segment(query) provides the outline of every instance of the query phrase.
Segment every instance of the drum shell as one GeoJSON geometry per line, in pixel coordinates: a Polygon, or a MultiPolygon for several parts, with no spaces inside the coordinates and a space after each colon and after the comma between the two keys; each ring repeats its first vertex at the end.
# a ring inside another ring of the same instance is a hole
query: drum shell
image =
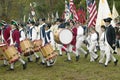
{"type": "Polygon", "coordinates": [[[26,39],[22,41],[21,40],[20,45],[21,49],[23,54],[25,55],[23,56],[27,56],[34,53],[33,47],[33,43],[28,39],[26,39]]]}
{"type": "Polygon", "coordinates": [[[60,33],[62,29],[59,29],[54,32],[54,36],[55,42],[59,43],[57,44],[62,44],[60,41],[59,37],[59,33],[60,33]]]}
{"type": "Polygon", "coordinates": [[[16,48],[15,49],[14,45],[10,45],[12,46],[7,46],[6,50],[5,48],[4,51],[4,56],[7,58],[5,59],[9,61],[9,63],[12,63],[18,60],[20,57],[18,54],[18,52],[16,48]]]}
{"type": "Polygon", "coordinates": [[[57,56],[57,55],[53,49],[53,48],[49,42],[48,44],[47,44],[44,46],[40,48],[40,50],[45,59],[48,60],[56,56],[57,56]]]}
{"type": "Polygon", "coordinates": [[[2,43],[0,43],[1,47],[0,45],[0,60],[4,60],[5,59],[4,55],[4,51],[2,50],[6,49],[7,45],[2,43]]]}
{"type": "Polygon", "coordinates": [[[39,40],[34,40],[33,42],[34,48],[34,52],[36,52],[40,51],[40,49],[42,45],[42,40],[41,39],[39,40]]]}

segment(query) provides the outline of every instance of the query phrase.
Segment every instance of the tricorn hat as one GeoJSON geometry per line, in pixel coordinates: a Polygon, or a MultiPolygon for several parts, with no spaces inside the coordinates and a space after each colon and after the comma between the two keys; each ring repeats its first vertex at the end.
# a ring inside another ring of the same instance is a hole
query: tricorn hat
{"type": "Polygon", "coordinates": [[[4,26],[6,23],[3,19],[2,21],[1,19],[0,26],[4,26]]]}
{"type": "Polygon", "coordinates": [[[103,18],[104,22],[111,22],[112,20],[113,19],[109,17],[104,19],[103,18]]]}
{"type": "Polygon", "coordinates": [[[18,23],[14,20],[11,20],[11,24],[16,26],[17,27],[18,27],[18,23]]]}

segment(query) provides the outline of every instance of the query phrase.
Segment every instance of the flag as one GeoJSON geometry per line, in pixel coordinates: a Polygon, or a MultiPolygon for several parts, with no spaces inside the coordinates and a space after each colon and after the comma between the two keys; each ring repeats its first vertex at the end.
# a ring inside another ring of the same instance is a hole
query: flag
{"type": "Polygon", "coordinates": [[[115,18],[116,20],[119,15],[117,11],[115,6],[115,2],[113,0],[113,4],[112,13],[112,17],[113,21],[112,19],[111,23],[113,26],[114,28],[116,26],[116,22],[115,18]]]}
{"type": "Polygon", "coordinates": [[[54,22],[55,20],[54,14],[52,12],[51,17],[51,22],[54,22]]]}
{"type": "Polygon", "coordinates": [[[79,18],[79,22],[83,24],[86,22],[86,14],[84,9],[81,5],[77,12],[79,18]]]}
{"type": "Polygon", "coordinates": [[[65,21],[68,21],[69,20],[71,15],[70,8],[70,7],[67,1],[65,0],[65,8],[64,17],[65,21]]]}
{"type": "Polygon", "coordinates": [[[112,15],[112,19],[114,19],[118,17],[119,15],[117,11],[115,6],[115,2],[113,2],[112,15]]]}
{"type": "Polygon", "coordinates": [[[50,16],[48,12],[48,17],[47,21],[50,22],[50,16]]]}
{"type": "Polygon", "coordinates": [[[87,8],[89,15],[88,27],[95,26],[96,24],[97,15],[96,2],[95,0],[89,0],[85,1],[87,2],[87,8]]]}
{"type": "Polygon", "coordinates": [[[74,4],[73,0],[70,0],[70,11],[73,15],[74,20],[77,21],[79,20],[78,14],[77,13],[76,8],[74,4]]]}
{"type": "Polygon", "coordinates": [[[56,15],[56,20],[59,18],[58,11],[57,11],[55,15],[56,15]]]}
{"type": "Polygon", "coordinates": [[[98,13],[96,23],[96,27],[95,27],[97,31],[101,34],[101,25],[105,25],[104,24],[103,18],[104,19],[108,17],[111,17],[111,14],[109,6],[107,0],[100,0],[99,3],[98,9],[98,13]]]}
{"type": "Polygon", "coordinates": [[[30,2],[30,7],[32,17],[33,16],[35,16],[35,12],[32,4],[30,2]]]}

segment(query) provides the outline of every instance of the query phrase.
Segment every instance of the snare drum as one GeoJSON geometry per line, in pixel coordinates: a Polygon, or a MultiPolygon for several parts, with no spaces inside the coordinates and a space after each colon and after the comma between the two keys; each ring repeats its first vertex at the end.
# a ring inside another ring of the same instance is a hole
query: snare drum
{"type": "Polygon", "coordinates": [[[4,60],[5,58],[3,54],[4,54],[3,50],[8,46],[6,44],[0,43],[0,60],[4,60]]]}
{"type": "Polygon", "coordinates": [[[56,55],[57,57],[57,52],[54,51],[50,43],[49,43],[44,46],[40,48],[42,54],[45,59],[48,60],[54,58],[56,55]]]}
{"type": "Polygon", "coordinates": [[[34,47],[34,52],[36,52],[40,51],[40,49],[42,45],[42,40],[41,39],[39,40],[35,40],[33,41],[34,47]]]}
{"type": "Polygon", "coordinates": [[[21,49],[25,57],[26,56],[27,56],[34,53],[32,42],[28,39],[26,39],[22,41],[21,40],[20,45],[21,49]]]}
{"type": "Polygon", "coordinates": [[[5,59],[9,61],[9,63],[12,63],[18,60],[20,57],[18,54],[18,52],[16,48],[15,49],[14,45],[10,45],[12,46],[8,46],[3,50],[4,52],[4,56],[7,58],[5,59]]]}
{"type": "Polygon", "coordinates": [[[73,34],[72,34],[71,30],[67,29],[60,29],[54,32],[55,41],[60,44],[70,44],[70,42],[71,42],[73,38],[73,34]]]}

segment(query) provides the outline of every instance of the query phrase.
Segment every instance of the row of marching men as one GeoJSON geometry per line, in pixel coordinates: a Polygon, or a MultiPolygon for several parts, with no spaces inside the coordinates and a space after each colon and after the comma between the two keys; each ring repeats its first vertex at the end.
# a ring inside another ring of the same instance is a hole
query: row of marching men
{"type": "MultiPolygon", "coordinates": [[[[49,37],[51,36],[48,34],[52,34],[48,31],[46,33],[46,30],[48,30],[50,26],[50,25],[45,23],[45,19],[43,19],[40,21],[41,23],[36,29],[35,24],[35,22],[33,21],[28,22],[27,25],[27,37],[26,34],[23,29],[23,25],[18,25],[18,23],[14,20],[11,21],[11,24],[7,24],[5,21],[1,21],[0,25],[1,27],[0,31],[1,35],[0,52],[1,58],[4,59],[4,63],[3,66],[5,66],[9,64],[10,64],[10,68],[7,70],[14,70],[14,65],[16,61],[20,61],[23,65],[23,69],[26,69],[27,65],[27,63],[22,59],[21,55],[23,55],[28,58],[28,62],[32,62],[33,61],[32,58],[32,53],[36,58],[36,62],[38,62],[41,56],[42,62],[40,63],[45,64],[48,66],[52,66],[55,62],[57,54],[53,48],[51,44],[52,42],[49,37]],[[40,56],[35,52],[41,52],[40,56]]],[[[52,40],[52,37],[51,38],[52,40]]]]}
{"type": "MultiPolygon", "coordinates": [[[[85,54],[85,59],[88,55],[89,52],[90,56],[90,61],[92,62],[97,60],[99,56],[95,53],[97,49],[98,43],[100,40],[100,51],[101,51],[99,63],[104,63],[104,59],[106,54],[105,68],[107,66],[109,61],[111,61],[112,58],[116,66],[118,61],[111,52],[112,49],[111,48],[108,44],[109,44],[106,38],[105,39],[105,34],[100,35],[100,39],[97,38],[99,38],[98,34],[99,35],[95,30],[94,28],[91,28],[86,38],[84,34],[85,32],[84,27],[78,22],[75,23],[73,20],[70,20],[69,23],[64,23],[64,20],[60,19],[56,19],[58,20],[51,26],[50,24],[46,24],[45,22],[45,18],[41,19],[40,19],[39,22],[40,22],[38,26],[35,26],[35,22],[33,21],[28,22],[26,26],[27,26],[26,33],[24,31],[22,28],[22,27],[19,28],[19,32],[17,29],[18,29],[18,25],[16,21],[11,21],[11,26],[7,25],[3,20],[2,24],[2,28],[3,27],[1,31],[2,41],[3,39],[2,43],[4,42],[8,44],[6,45],[10,45],[13,44],[18,49],[19,53],[24,53],[24,55],[28,57],[28,61],[31,62],[32,60],[32,54],[34,54],[36,58],[36,61],[37,63],[41,56],[41,58],[42,62],[40,63],[45,64],[46,62],[47,66],[52,66],[55,62],[56,59],[53,58],[55,58],[57,54],[54,50],[57,48],[59,51],[59,55],[62,55],[62,50],[63,48],[66,52],[67,56],[67,60],[64,61],[70,61],[72,60],[71,55],[70,57],[71,52],[75,53],[76,59],[76,61],[78,61],[80,57],[80,54],[83,53],[85,54]],[[83,42],[87,43],[87,47],[88,51],[86,51],[82,48],[83,42]],[[30,42],[33,42],[35,46],[34,47],[34,51],[33,48],[31,49],[32,46],[30,42]],[[37,52],[40,51],[42,54],[41,53],[39,58],[38,54],[35,52],[37,52]],[[12,37],[10,36],[12,33],[12,37]],[[14,36],[15,36],[15,40],[14,40],[14,36]],[[20,33],[18,34],[16,32],[20,33]],[[13,28],[11,27],[14,26],[13,28]],[[13,32],[16,31],[15,33],[13,32]],[[102,44],[105,43],[107,44],[102,44]],[[18,35],[20,34],[20,36],[18,35]],[[11,42],[9,41],[11,40],[11,42]]],[[[20,58],[19,57],[19,62],[20,60],[23,64],[23,69],[27,68],[26,67],[26,62],[20,58]]],[[[110,22],[109,18],[104,20],[105,22],[110,24],[111,20],[110,22]]],[[[12,62],[10,69],[10,70],[14,70],[13,64],[12,62]]],[[[110,37],[107,35],[110,34],[109,31],[106,35],[106,37],[110,37]]],[[[4,65],[6,65],[6,60],[4,60],[4,65]]],[[[103,26],[100,28],[105,29],[105,25],[103,28],[103,26]]],[[[24,25],[19,25],[19,26],[23,26],[24,25]]],[[[103,30],[104,32],[106,31],[104,30],[103,30]]],[[[114,40],[115,39],[110,39],[113,40],[114,40]]],[[[3,45],[0,46],[3,47],[3,45]]],[[[9,55],[11,53],[10,51],[9,55]]],[[[112,46],[111,43],[110,45],[112,46]]],[[[114,35],[113,33],[112,35],[114,35]]],[[[111,41],[113,42],[115,41],[111,41]]]]}

